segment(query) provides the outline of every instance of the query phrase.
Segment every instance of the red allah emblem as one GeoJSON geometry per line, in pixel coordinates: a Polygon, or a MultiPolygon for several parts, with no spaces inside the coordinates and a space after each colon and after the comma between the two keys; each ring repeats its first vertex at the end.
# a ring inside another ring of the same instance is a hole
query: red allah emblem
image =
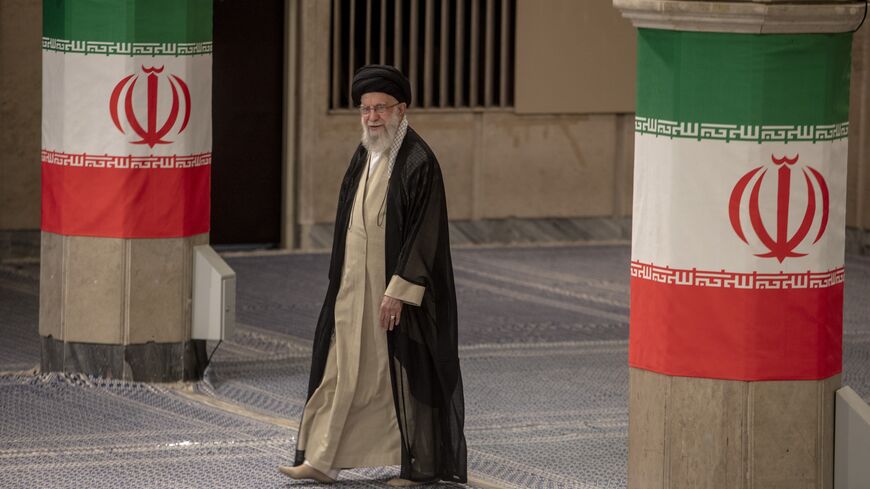
{"type": "Polygon", "coordinates": [[[142,65],[142,71],[147,75],[146,98],[146,125],[144,129],[134,110],[133,96],[139,74],[130,75],[124,78],[115,86],[111,95],[109,110],[114,123],[121,133],[125,133],[119,118],[119,112],[123,113],[130,127],[141,139],[137,141],[132,141],[133,144],[146,144],[152,148],[158,144],[168,144],[173,142],[164,139],[177,123],[180,110],[179,90],[184,99],[183,120],[176,134],[183,132],[189,122],[190,114],[190,92],[186,83],[176,75],[167,76],[164,83],[170,85],[172,96],[171,107],[168,115],[158,129],[158,93],[161,82],[159,76],[165,68],[146,67],[142,65]],[[122,96],[124,101],[122,110],[120,103],[122,96]]]}
{"type": "Polygon", "coordinates": [[[788,236],[788,222],[791,191],[791,167],[797,163],[799,156],[777,158],[771,155],[772,163],[778,167],[776,221],[776,236],[774,240],[768,232],[759,210],[759,196],[762,183],[767,171],[760,166],[743,175],[732,190],[729,205],[729,213],[731,225],[740,239],[748,244],[741,225],[740,206],[744,192],[754,177],[758,176],[753,185],[749,199],[749,216],[752,229],[768,251],[755,256],[776,258],[780,263],[786,258],[805,256],[807,254],[794,251],[806,238],[810,231],[817,214],[817,205],[816,194],[821,194],[821,222],[813,244],[819,241],[826,229],[829,212],[829,194],[827,185],[822,175],[812,167],[807,166],[802,170],[807,190],[807,206],[799,227],[792,236],[788,236]]]}

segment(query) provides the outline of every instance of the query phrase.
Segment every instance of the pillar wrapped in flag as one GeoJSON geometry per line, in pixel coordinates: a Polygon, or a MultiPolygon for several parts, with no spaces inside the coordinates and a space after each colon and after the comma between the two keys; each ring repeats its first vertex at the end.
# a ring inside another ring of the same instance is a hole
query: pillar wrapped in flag
{"type": "Polygon", "coordinates": [[[42,231],[63,235],[123,238],[164,238],[189,236],[208,232],[211,150],[212,0],[44,0],[42,175],[42,231]]]}
{"type": "Polygon", "coordinates": [[[738,380],[824,379],[841,372],[844,239],[851,33],[776,35],[671,31],[641,28],[638,34],[638,84],[631,278],[630,366],[670,375],[738,380]]]}

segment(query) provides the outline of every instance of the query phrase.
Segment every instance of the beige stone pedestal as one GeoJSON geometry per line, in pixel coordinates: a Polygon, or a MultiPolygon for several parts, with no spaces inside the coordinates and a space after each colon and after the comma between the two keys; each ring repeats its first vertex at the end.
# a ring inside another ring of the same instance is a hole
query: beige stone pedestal
{"type": "Polygon", "coordinates": [[[122,239],[67,236],[42,232],[39,333],[42,338],[42,370],[84,373],[103,377],[129,380],[168,382],[200,378],[206,362],[204,342],[190,340],[193,246],[208,243],[208,235],[204,234],[183,238],[159,239],[122,239]]]}
{"type": "Polygon", "coordinates": [[[632,368],[630,372],[629,403],[629,489],[828,489],[833,487],[833,433],[835,392],[840,386],[840,375],[819,381],[771,381],[747,382],[670,376],[632,368]]]}
{"type": "MultiPolygon", "coordinates": [[[[628,488],[634,489],[825,489],[833,487],[834,392],[840,387],[840,376],[808,381],[761,381],[751,382],[670,376],[633,368],[630,372],[628,488]]],[[[636,27],[690,31],[752,33],[814,33],[845,32],[857,27],[864,13],[865,4],[850,2],[737,2],[638,0],[614,0],[614,4],[636,27]]]]}

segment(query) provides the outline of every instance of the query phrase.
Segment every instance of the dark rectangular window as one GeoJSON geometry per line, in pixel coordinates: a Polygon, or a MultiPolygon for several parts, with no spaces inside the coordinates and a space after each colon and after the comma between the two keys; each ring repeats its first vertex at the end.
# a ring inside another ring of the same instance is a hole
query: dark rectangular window
{"type": "Polygon", "coordinates": [[[514,52],[516,0],[333,0],[331,30],[330,109],[351,109],[350,85],[354,71],[366,64],[389,64],[397,67],[411,80],[414,106],[418,108],[474,108],[509,107],[513,105],[514,81],[514,52]]]}

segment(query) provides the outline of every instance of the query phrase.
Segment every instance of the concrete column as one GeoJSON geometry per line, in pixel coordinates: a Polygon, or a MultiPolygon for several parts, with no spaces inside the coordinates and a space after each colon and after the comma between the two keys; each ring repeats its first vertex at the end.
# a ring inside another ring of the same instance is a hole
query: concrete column
{"type": "Polygon", "coordinates": [[[42,338],[42,370],[82,373],[125,380],[167,382],[200,378],[206,363],[204,341],[191,339],[193,246],[208,243],[209,215],[209,171],[211,159],[211,0],[112,0],[68,1],[43,0],[42,230],[39,333],[42,338]]]}
{"type": "Polygon", "coordinates": [[[834,393],[840,386],[842,321],[842,268],[845,220],[846,136],[848,129],[848,33],[861,22],[865,4],[845,2],[811,3],[614,0],[614,4],[639,30],[638,106],[636,136],[629,406],[629,489],[788,489],[833,487],[833,433],[834,393]],[[693,61],[716,59],[701,69],[703,81],[698,82],[693,61]],[[662,70],[653,78],[642,56],[662,70]],[[811,223],[812,235],[797,229],[801,222],[811,223]],[[809,236],[797,246],[783,238],[809,236]],[[716,43],[724,49],[703,51],[716,43]],[[818,181],[809,180],[818,168],[818,181]]]}
{"type": "Polygon", "coordinates": [[[107,378],[154,382],[167,382],[199,379],[206,365],[204,341],[191,340],[192,247],[208,243],[208,234],[179,238],[144,239],[102,238],[64,235],[42,232],[39,333],[42,338],[42,371],[80,372],[107,378]]]}

